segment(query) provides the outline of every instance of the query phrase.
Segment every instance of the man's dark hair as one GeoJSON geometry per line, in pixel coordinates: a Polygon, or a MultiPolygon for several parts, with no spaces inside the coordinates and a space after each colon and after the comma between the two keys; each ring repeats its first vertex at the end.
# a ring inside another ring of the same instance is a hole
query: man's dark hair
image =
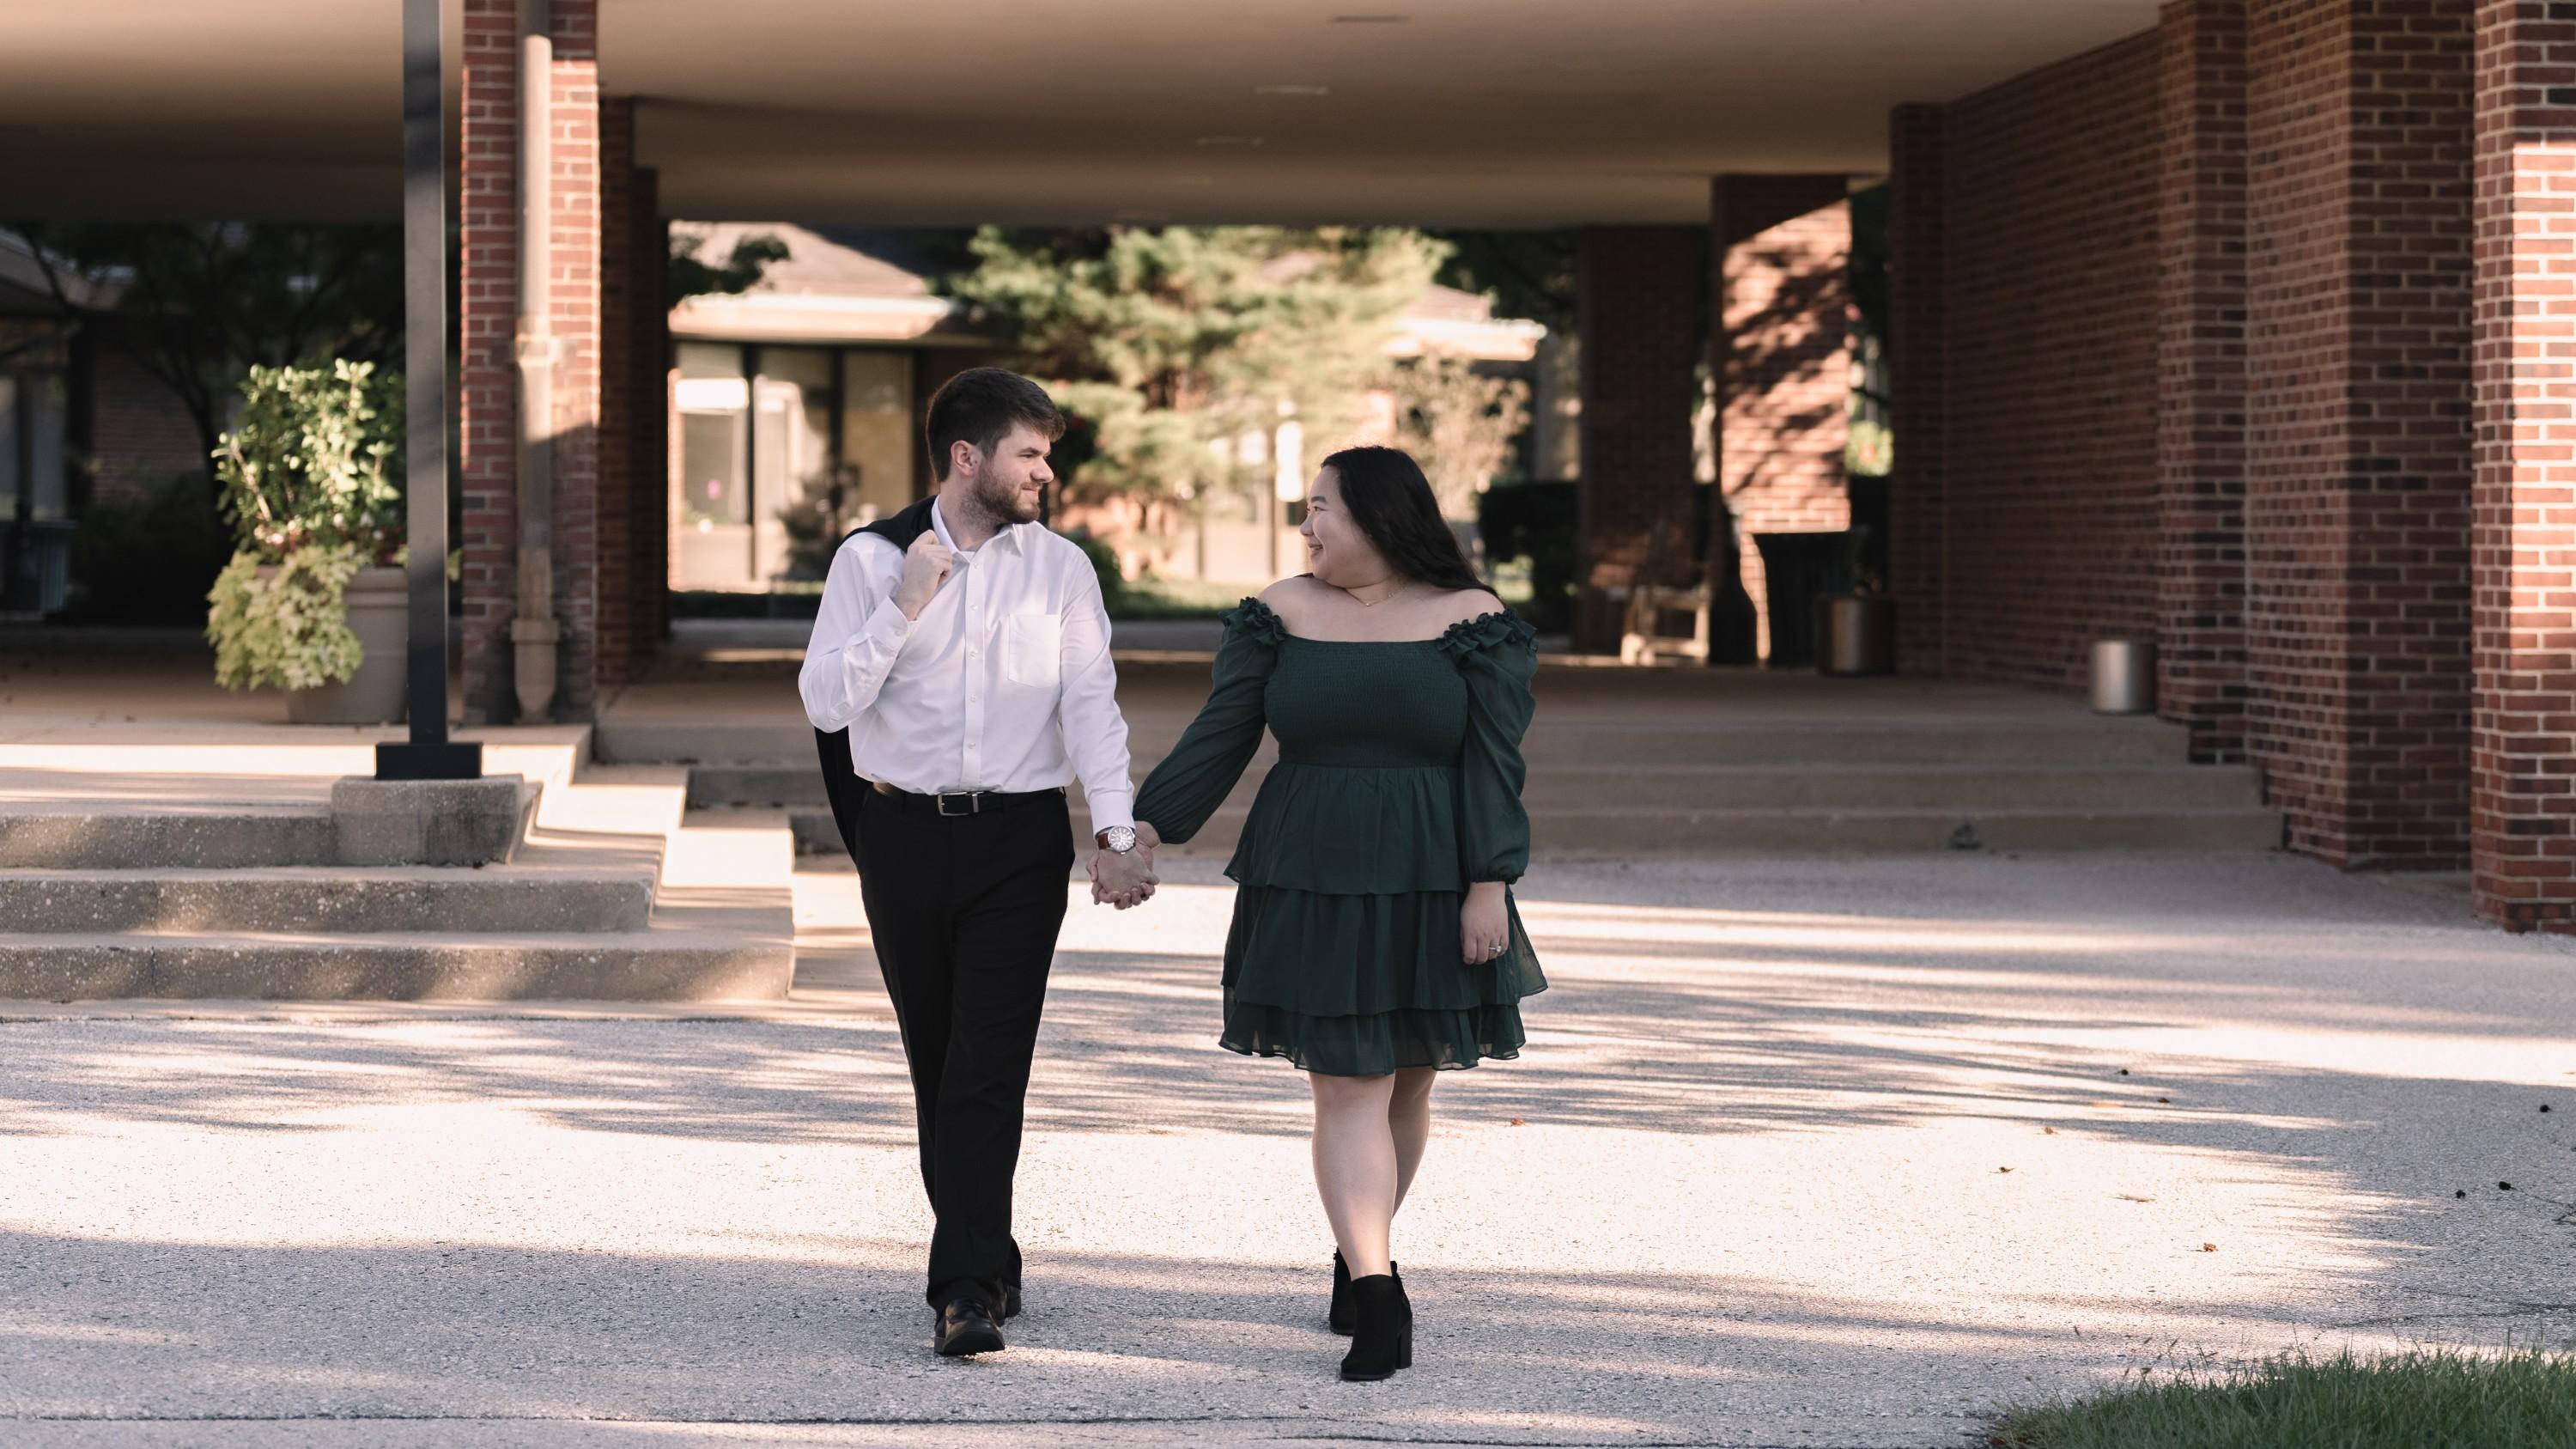
{"type": "Polygon", "coordinates": [[[1043,388],[1020,374],[997,367],[975,367],[956,374],[938,388],[927,407],[925,430],[933,479],[946,479],[954,442],[966,441],[988,455],[1015,424],[1024,424],[1052,441],[1061,437],[1067,427],[1063,415],[1043,388]]]}

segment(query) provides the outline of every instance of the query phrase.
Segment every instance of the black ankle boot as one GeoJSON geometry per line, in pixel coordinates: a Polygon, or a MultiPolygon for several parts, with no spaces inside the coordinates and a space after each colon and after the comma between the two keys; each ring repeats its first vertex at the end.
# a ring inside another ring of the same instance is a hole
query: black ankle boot
{"type": "MultiPolygon", "coordinates": [[[[1353,1310],[1350,1297],[1350,1278],[1346,1262],[1342,1254],[1337,1250],[1334,1255],[1334,1272],[1332,1298],[1328,1314],[1328,1325],[1331,1331],[1339,1335],[1350,1336],[1353,1332],[1353,1310]]],[[[1400,1279],[1399,1267],[1390,1260],[1390,1274],[1400,1279]]]]}
{"type": "Polygon", "coordinates": [[[1387,1379],[1397,1370],[1412,1366],[1413,1315],[1401,1281],[1392,1274],[1361,1277],[1350,1282],[1350,1297],[1354,1310],[1354,1342],[1341,1367],[1341,1377],[1348,1381],[1373,1381],[1387,1379]]]}

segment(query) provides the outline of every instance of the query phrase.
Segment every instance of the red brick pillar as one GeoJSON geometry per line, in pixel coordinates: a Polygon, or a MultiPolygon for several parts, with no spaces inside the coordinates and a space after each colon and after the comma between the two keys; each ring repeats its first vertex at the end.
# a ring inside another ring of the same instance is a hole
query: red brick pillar
{"type": "Polygon", "coordinates": [[[2470,159],[2470,0],[2266,0],[2248,12],[2247,543],[2247,743],[2296,849],[2346,867],[2453,868],[2467,860],[2470,159]]]}
{"type": "Polygon", "coordinates": [[[2475,443],[2470,844],[2474,907],[2479,915],[2515,929],[2576,930],[2576,662],[2576,366],[2576,11],[2539,0],[2480,0],[2475,16],[2475,443]]]}
{"type": "Polygon", "coordinates": [[[1891,591],[1898,602],[1898,666],[1906,673],[1935,675],[1945,673],[1943,624],[1947,590],[1946,425],[1946,112],[1938,105],[1911,104],[1894,108],[1890,122],[1888,277],[1888,382],[1894,443],[1889,500],[1891,591]]]}
{"type": "MultiPolygon", "coordinates": [[[[517,718],[509,624],[516,611],[516,422],[518,55],[516,0],[463,0],[460,370],[461,444],[457,474],[462,509],[464,705],[468,722],[508,721],[517,718]]],[[[587,718],[595,707],[597,675],[597,438],[601,357],[599,104],[597,90],[597,0],[553,0],[551,115],[553,205],[549,325],[559,347],[555,372],[553,553],[556,610],[563,630],[555,713],[562,718],[587,718]]]]}
{"type": "Polygon", "coordinates": [[[1773,652],[1767,582],[1756,534],[1838,532],[1851,526],[1845,470],[1851,359],[1849,266],[1852,240],[1847,178],[1837,175],[1725,175],[1712,181],[1712,281],[1711,374],[1718,379],[1717,479],[1724,512],[1712,511],[1712,528],[1733,533],[1710,541],[1713,562],[1736,550],[1739,578],[1755,613],[1757,655],[1768,660],[1773,652]]]}
{"type": "Polygon", "coordinates": [[[1615,653],[1621,633],[1626,590],[1658,523],[1665,527],[1666,554],[1686,561],[1693,541],[1683,536],[1691,520],[1694,413],[1705,306],[1707,232],[1700,228],[1661,226],[1590,227],[1581,233],[1579,248],[1583,466],[1579,514],[1580,561],[1576,648],[1615,653]]]}
{"type": "Polygon", "coordinates": [[[2166,0],[2161,17],[2160,321],[2158,341],[2158,700],[2160,716],[2189,726],[2192,758],[2201,763],[2235,763],[2244,758],[2245,420],[2246,363],[2245,0],[2166,0]]]}
{"type": "Polygon", "coordinates": [[[598,475],[598,670],[603,684],[628,682],[652,655],[660,634],[666,574],[662,568],[668,491],[663,456],[667,318],[662,300],[668,225],[658,214],[658,179],[652,170],[634,165],[634,99],[610,97],[601,105],[601,358],[598,475]]]}

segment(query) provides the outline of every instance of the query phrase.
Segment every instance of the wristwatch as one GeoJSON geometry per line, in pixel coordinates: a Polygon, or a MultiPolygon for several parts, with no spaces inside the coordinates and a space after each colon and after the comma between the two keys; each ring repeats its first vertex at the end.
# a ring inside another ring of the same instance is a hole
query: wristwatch
{"type": "Polygon", "coordinates": [[[1132,827],[1121,825],[1112,825],[1097,832],[1096,843],[1111,852],[1123,855],[1134,852],[1137,845],[1137,835],[1132,827]]]}

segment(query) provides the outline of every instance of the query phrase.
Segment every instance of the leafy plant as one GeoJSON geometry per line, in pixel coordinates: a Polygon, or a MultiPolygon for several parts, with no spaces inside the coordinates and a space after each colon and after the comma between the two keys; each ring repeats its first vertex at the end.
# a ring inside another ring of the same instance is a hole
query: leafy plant
{"type": "Polygon", "coordinates": [[[1397,408],[1398,443],[1422,462],[1444,517],[1463,522],[1476,520],[1479,499],[1508,460],[1513,442],[1528,424],[1530,385],[1520,379],[1477,372],[1471,358],[1434,351],[1396,365],[1391,382],[1397,408]]]}
{"type": "Polygon", "coordinates": [[[393,472],[403,428],[398,375],[377,373],[372,364],[337,360],[329,369],[254,367],[243,385],[243,406],[215,454],[224,511],[232,525],[237,549],[208,594],[207,638],[217,647],[217,681],[232,690],[265,686],[300,689],[349,680],[364,657],[346,618],[346,586],[364,565],[398,563],[403,556],[401,494],[393,472]]]}
{"type": "Polygon", "coordinates": [[[372,364],[337,359],[330,368],[254,367],[242,386],[243,404],[215,454],[225,513],[234,526],[237,548],[275,563],[307,547],[348,548],[370,563],[389,562],[402,542],[402,495],[393,475],[404,427],[399,374],[378,374],[372,364]]]}
{"type": "Polygon", "coordinates": [[[356,553],[346,548],[313,547],[297,551],[275,566],[263,565],[255,553],[237,552],[210,590],[207,635],[216,648],[216,678],[223,687],[235,690],[267,686],[298,690],[350,679],[364,654],[346,619],[345,590],[360,565],[356,553]]]}

